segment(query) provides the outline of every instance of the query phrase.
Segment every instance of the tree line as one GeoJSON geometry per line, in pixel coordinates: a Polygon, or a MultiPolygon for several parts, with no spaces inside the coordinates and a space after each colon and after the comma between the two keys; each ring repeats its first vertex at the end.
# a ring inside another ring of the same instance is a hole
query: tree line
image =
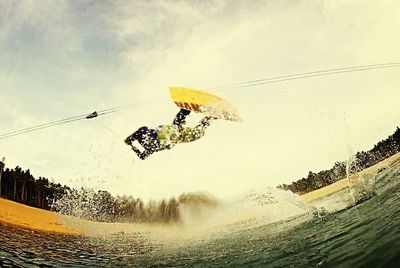
{"type": "Polygon", "coordinates": [[[69,188],[60,184],[56,184],[43,177],[36,179],[31,175],[30,170],[23,170],[18,166],[13,169],[6,168],[1,177],[0,192],[0,196],[20,203],[39,208],[46,209],[50,209],[49,203],[57,197],[61,197],[69,188]]]}
{"type": "Polygon", "coordinates": [[[385,159],[395,154],[400,152],[400,128],[397,127],[396,131],[386,139],[379,142],[369,151],[365,151],[357,152],[350,161],[346,161],[336,162],[332,168],[328,170],[324,170],[317,173],[310,171],[307,177],[303,177],[302,179],[294,181],[290,184],[282,184],[278,186],[279,189],[288,190],[298,194],[304,194],[331,184],[339,180],[372,166],[385,159]]]}

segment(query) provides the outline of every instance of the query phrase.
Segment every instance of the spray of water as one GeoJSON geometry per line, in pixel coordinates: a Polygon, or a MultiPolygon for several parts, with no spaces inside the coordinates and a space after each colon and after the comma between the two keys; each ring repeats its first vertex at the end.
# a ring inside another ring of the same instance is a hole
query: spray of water
{"type": "MultiPolygon", "coordinates": [[[[311,215],[312,209],[302,201],[298,195],[274,188],[264,188],[247,192],[221,200],[204,193],[190,193],[164,200],[144,202],[138,198],[128,197],[120,197],[114,198],[106,192],[96,191],[89,189],[72,190],[52,204],[53,209],[61,213],[90,221],[86,221],[85,231],[90,230],[91,235],[100,235],[120,233],[130,234],[145,233],[158,239],[201,238],[214,234],[222,233],[226,234],[282,221],[308,214],[311,215]]],[[[69,224],[81,228],[84,224],[72,220],[69,224]]]]}
{"type": "Polygon", "coordinates": [[[356,205],[364,201],[369,199],[375,195],[375,191],[377,179],[376,174],[365,168],[356,154],[350,152],[346,162],[346,175],[345,180],[347,180],[349,186],[333,194],[324,197],[311,203],[316,209],[316,214],[320,215],[324,215],[327,213],[331,213],[343,210],[356,205]]]}

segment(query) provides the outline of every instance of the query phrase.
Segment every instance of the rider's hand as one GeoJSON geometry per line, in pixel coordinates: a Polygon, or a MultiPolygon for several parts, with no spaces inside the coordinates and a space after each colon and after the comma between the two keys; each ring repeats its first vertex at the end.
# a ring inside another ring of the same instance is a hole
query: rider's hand
{"type": "Polygon", "coordinates": [[[128,145],[132,145],[132,141],[128,138],[130,137],[127,138],[123,141],[128,145]]]}

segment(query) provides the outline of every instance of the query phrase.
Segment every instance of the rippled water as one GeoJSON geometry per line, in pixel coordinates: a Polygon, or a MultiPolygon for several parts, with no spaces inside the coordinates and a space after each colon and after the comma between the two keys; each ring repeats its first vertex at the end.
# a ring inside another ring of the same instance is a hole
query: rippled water
{"type": "Polygon", "coordinates": [[[251,220],[225,226],[207,235],[194,238],[165,240],[146,233],[120,233],[105,237],[81,237],[49,234],[16,228],[0,224],[0,266],[37,267],[57,267],[102,266],[108,267],[125,266],[186,266],[190,267],[219,266],[314,267],[400,267],[400,167],[395,167],[379,175],[380,179],[374,190],[376,194],[366,201],[341,211],[320,217],[307,213],[273,223],[259,224],[263,221],[251,220]]]}

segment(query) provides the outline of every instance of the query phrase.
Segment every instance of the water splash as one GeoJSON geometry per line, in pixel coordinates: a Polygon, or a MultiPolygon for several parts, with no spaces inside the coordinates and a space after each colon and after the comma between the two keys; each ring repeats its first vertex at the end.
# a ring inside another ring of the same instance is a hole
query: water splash
{"type": "Polygon", "coordinates": [[[124,197],[114,198],[106,192],[97,192],[89,189],[73,190],[55,202],[52,207],[58,212],[83,219],[108,222],[101,224],[95,222],[89,223],[88,227],[93,235],[99,234],[132,233],[144,232],[158,239],[192,239],[202,238],[220,233],[233,233],[245,229],[249,229],[301,216],[307,214],[312,215],[312,208],[303,202],[299,196],[290,192],[268,187],[249,191],[222,200],[203,193],[195,193],[183,194],[177,198],[173,197],[167,200],[143,202],[139,199],[124,197]]]}

